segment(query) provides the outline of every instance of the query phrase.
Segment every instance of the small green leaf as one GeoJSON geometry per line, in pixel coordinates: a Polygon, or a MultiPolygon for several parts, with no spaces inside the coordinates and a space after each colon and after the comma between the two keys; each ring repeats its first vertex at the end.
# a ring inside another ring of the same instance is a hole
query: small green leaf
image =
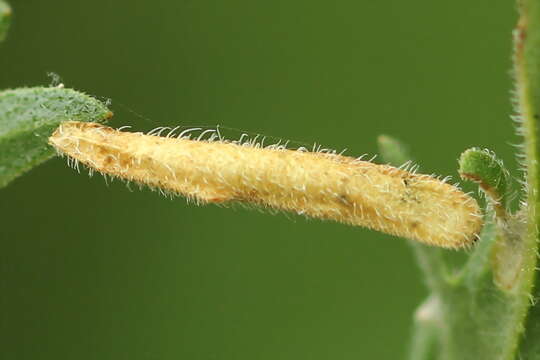
{"type": "Polygon", "coordinates": [[[459,173],[462,178],[468,180],[478,183],[481,188],[491,200],[499,217],[506,218],[506,208],[508,204],[509,190],[509,173],[505,168],[502,160],[498,159],[494,153],[486,149],[482,150],[477,148],[472,148],[463,152],[459,160],[459,173]]]}
{"type": "Polygon", "coordinates": [[[104,104],[92,97],[71,89],[35,87],[37,88],[24,88],[0,92],[0,188],[5,186],[11,181],[25,172],[52,157],[55,153],[52,147],[48,145],[47,141],[52,132],[63,122],[68,120],[94,122],[101,122],[113,116],[104,104]]]}
{"type": "Polygon", "coordinates": [[[0,41],[4,40],[7,34],[7,31],[9,27],[11,20],[12,11],[10,6],[4,1],[0,0],[0,41]]]}

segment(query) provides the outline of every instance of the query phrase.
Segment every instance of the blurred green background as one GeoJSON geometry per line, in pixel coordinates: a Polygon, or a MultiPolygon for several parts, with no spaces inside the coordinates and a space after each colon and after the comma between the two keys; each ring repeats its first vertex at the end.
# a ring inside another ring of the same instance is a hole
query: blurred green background
{"type": "MultiPolygon", "coordinates": [[[[489,147],[497,152],[513,170],[516,166],[511,143],[519,142],[510,119],[511,30],[516,17],[513,1],[330,1],[92,0],[12,0],[15,17],[7,42],[0,47],[0,84],[2,88],[50,84],[47,72],[58,73],[66,85],[112,101],[113,126],[132,125],[137,131],[170,125],[220,125],[309,143],[318,142],[354,155],[376,153],[376,138],[381,132],[394,135],[409,143],[424,172],[456,176],[456,158],[469,146],[489,147]]],[[[3,359],[205,359],[400,359],[406,354],[413,310],[426,294],[421,276],[406,241],[363,229],[282,214],[273,215],[234,208],[188,206],[183,199],[170,200],[147,190],[130,190],[119,181],[107,186],[101,176],[89,177],[66,167],[65,160],[53,159],[0,191],[0,347],[3,359]]]]}

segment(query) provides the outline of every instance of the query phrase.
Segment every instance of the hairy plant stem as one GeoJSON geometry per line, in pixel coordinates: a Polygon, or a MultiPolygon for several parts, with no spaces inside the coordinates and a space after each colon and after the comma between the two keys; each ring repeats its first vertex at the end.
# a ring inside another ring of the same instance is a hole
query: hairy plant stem
{"type": "MultiPolygon", "coordinates": [[[[540,205],[538,195],[540,183],[538,162],[540,158],[539,129],[538,122],[540,118],[540,0],[524,0],[519,3],[520,16],[514,33],[515,49],[514,58],[517,99],[517,108],[520,118],[521,131],[524,137],[525,166],[527,171],[527,234],[524,240],[525,246],[528,250],[525,256],[523,269],[526,274],[521,285],[521,292],[529,294],[529,301],[534,303],[536,298],[540,295],[540,286],[538,276],[535,281],[538,249],[538,225],[540,221],[540,205]]],[[[540,336],[540,307],[537,305],[532,307],[526,320],[524,328],[524,336],[519,349],[519,355],[524,358],[531,359],[540,359],[540,345],[538,340],[540,336]]],[[[529,303],[523,303],[523,316],[525,316],[529,303]]]]}

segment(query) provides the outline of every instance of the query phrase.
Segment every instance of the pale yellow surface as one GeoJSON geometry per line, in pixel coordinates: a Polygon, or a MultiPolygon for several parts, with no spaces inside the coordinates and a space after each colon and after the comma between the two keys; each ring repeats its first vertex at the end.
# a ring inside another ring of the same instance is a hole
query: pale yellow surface
{"type": "Polygon", "coordinates": [[[48,140],[57,150],[97,171],[127,180],[145,184],[188,197],[200,203],[244,202],[323,219],[330,219],[349,224],[362,226],[429,244],[450,248],[467,247],[475,241],[483,223],[481,212],[476,201],[453,186],[429,176],[415,174],[384,165],[379,165],[345,156],[240,145],[222,141],[198,141],[123,132],[95,123],[65,122],[48,140]]]}

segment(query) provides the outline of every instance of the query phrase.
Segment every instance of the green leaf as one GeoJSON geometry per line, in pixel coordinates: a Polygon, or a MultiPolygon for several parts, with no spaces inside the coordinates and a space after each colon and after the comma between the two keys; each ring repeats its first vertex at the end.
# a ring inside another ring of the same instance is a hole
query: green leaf
{"type": "Polygon", "coordinates": [[[35,87],[8,90],[0,92],[0,188],[5,186],[12,180],[53,156],[56,152],[47,143],[48,138],[55,129],[63,122],[68,120],[94,122],[101,122],[113,116],[104,104],[94,98],[72,89],[35,87]]]}
{"type": "Polygon", "coordinates": [[[496,157],[494,153],[486,149],[482,150],[477,148],[471,148],[462,153],[459,160],[459,170],[460,176],[464,179],[476,182],[491,200],[499,217],[505,218],[508,204],[508,200],[510,192],[509,185],[509,174],[501,160],[496,157]]]}
{"type": "Polygon", "coordinates": [[[0,0],[0,42],[4,40],[7,34],[7,31],[10,25],[12,12],[10,7],[4,0],[0,0]]]}

